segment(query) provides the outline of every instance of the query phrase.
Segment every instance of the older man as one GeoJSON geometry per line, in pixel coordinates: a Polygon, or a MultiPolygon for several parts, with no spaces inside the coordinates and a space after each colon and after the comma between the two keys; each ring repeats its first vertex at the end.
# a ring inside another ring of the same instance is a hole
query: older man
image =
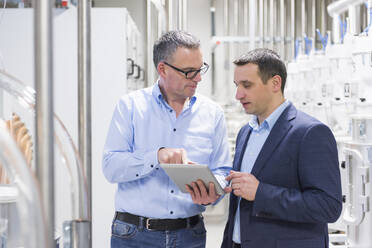
{"type": "Polygon", "coordinates": [[[187,163],[189,159],[196,163],[207,164],[222,184],[227,183],[224,179],[231,167],[225,122],[222,109],[214,102],[196,93],[196,89],[204,73],[208,70],[208,65],[203,60],[199,42],[194,36],[182,31],[172,31],[165,34],[155,43],[153,53],[154,63],[160,78],[152,87],[136,91],[122,97],[116,107],[108,134],[103,157],[103,171],[109,182],[118,184],[116,196],[116,212],[112,227],[111,247],[205,247],[206,232],[201,214],[205,209],[204,205],[215,203],[220,196],[216,194],[213,183],[209,185],[207,190],[201,181],[195,182],[188,189],[190,194],[182,193],[159,166],[160,163],[187,163]]]}

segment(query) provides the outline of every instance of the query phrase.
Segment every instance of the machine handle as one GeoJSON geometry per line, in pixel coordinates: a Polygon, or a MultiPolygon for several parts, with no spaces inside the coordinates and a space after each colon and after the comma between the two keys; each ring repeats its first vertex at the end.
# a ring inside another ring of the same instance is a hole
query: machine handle
{"type": "MultiPolygon", "coordinates": [[[[356,158],[357,162],[354,166],[356,166],[356,171],[358,180],[357,181],[355,186],[349,189],[349,197],[346,197],[346,205],[345,210],[342,217],[343,220],[346,224],[355,226],[360,224],[363,220],[367,210],[367,206],[366,202],[368,198],[365,193],[365,185],[368,181],[369,167],[366,167],[364,161],[362,154],[357,150],[348,148],[344,148],[344,153],[347,158],[347,164],[348,174],[347,178],[351,178],[351,167],[350,162],[352,157],[356,158]],[[354,203],[349,202],[349,199],[352,199],[351,195],[353,194],[353,190],[360,190],[359,194],[354,203]],[[355,209],[357,213],[353,214],[351,211],[351,209],[355,209]]],[[[351,182],[346,182],[349,184],[351,182]]]]}
{"type": "Polygon", "coordinates": [[[134,73],[134,67],[135,63],[134,65],[134,60],[130,58],[127,58],[127,69],[128,67],[127,71],[128,69],[127,74],[127,79],[130,75],[131,77],[134,73]],[[128,63],[129,61],[129,65],[128,63]]]}
{"type": "Polygon", "coordinates": [[[145,79],[145,71],[142,67],[140,70],[141,74],[141,77],[140,77],[143,82],[145,79]]]}
{"type": "Polygon", "coordinates": [[[141,68],[139,65],[135,64],[134,63],[134,67],[138,68],[137,69],[137,75],[133,77],[136,79],[139,79],[141,75],[140,76],[141,72],[140,74],[141,68]]]}

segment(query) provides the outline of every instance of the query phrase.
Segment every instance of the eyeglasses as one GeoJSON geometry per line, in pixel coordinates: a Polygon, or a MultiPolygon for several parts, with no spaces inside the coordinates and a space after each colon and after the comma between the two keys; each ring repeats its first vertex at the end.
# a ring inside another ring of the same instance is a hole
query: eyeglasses
{"type": "Polygon", "coordinates": [[[208,70],[209,69],[209,65],[208,64],[204,62],[202,67],[200,69],[194,70],[196,69],[192,70],[185,71],[174,66],[170,64],[165,61],[162,62],[175,70],[180,72],[184,74],[187,80],[188,79],[194,79],[197,75],[199,72],[201,76],[202,75],[205,74],[208,70]]]}

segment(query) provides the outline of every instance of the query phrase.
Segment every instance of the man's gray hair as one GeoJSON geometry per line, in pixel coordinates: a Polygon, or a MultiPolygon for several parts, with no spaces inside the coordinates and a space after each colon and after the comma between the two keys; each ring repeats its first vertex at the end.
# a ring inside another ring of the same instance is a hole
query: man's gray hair
{"type": "Polygon", "coordinates": [[[156,69],[159,62],[163,61],[172,62],[168,60],[170,60],[172,56],[179,47],[182,47],[192,49],[196,49],[200,47],[200,41],[194,36],[189,33],[179,30],[175,31],[170,31],[161,36],[155,43],[153,49],[153,61],[156,69]]]}

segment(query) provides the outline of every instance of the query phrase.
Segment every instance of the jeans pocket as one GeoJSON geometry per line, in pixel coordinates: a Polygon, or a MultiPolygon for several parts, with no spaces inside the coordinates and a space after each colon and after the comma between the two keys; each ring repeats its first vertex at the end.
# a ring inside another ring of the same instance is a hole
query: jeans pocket
{"type": "Polygon", "coordinates": [[[137,233],[138,229],[136,225],[132,224],[131,224],[117,220],[114,220],[113,224],[112,225],[112,235],[121,238],[131,238],[137,233]]]}
{"type": "Polygon", "coordinates": [[[192,234],[195,237],[201,237],[206,236],[206,230],[204,224],[204,223],[201,219],[195,226],[191,228],[192,234]]]}

